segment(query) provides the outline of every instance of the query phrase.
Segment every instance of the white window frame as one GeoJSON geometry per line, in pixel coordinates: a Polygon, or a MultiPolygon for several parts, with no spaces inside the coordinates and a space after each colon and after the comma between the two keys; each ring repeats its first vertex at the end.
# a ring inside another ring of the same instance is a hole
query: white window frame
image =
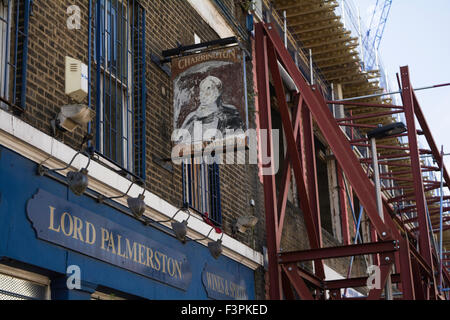
{"type": "Polygon", "coordinates": [[[46,290],[46,300],[51,300],[50,280],[48,277],[20,269],[1,264],[0,265],[0,274],[27,281],[34,283],[38,285],[45,286],[46,290]]]}
{"type": "Polygon", "coordinates": [[[127,300],[127,299],[111,294],[107,294],[102,292],[96,291],[91,296],[91,300],[98,300],[117,301],[122,301],[127,300]]]}

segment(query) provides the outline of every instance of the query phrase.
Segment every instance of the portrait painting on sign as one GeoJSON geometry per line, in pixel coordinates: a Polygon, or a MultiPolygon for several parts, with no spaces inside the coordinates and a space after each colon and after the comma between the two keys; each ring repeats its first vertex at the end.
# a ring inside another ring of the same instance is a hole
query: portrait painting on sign
{"type": "Polygon", "coordinates": [[[192,142],[216,140],[218,137],[223,138],[238,130],[245,131],[245,118],[244,93],[242,61],[242,54],[238,46],[177,58],[172,61],[172,72],[174,88],[174,130],[183,129],[189,136],[192,142]]]}

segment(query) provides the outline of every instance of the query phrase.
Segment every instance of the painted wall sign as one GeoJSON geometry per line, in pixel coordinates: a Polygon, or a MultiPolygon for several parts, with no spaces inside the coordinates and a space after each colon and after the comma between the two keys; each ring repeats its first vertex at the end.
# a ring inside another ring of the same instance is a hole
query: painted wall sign
{"type": "Polygon", "coordinates": [[[202,282],[204,286],[207,293],[208,297],[217,300],[248,300],[248,293],[247,293],[245,281],[237,275],[233,275],[215,267],[206,264],[202,273],[202,282]]]}
{"type": "Polygon", "coordinates": [[[185,255],[150,239],[141,234],[113,222],[66,200],[55,196],[39,188],[37,193],[27,203],[27,215],[31,221],[38,238],[84,254],[159,281],[186,291],[192,279],[192,274],[189,263],[185,255]]]}
{"type": "Polygon", "coordinates": [[[182,129],[174,140],[178,142],[201,141],[220,140],[238,135],[229,132],[239,130],[245,130],[245,120],[246,112],[245,107],[242,59],[243,55],[239,46],[235,46],[200,53],[172,59],[172,74],[174,89],[174,129],[182,129]],[[189,132],[189,139],[184,135],[189,132]]]}

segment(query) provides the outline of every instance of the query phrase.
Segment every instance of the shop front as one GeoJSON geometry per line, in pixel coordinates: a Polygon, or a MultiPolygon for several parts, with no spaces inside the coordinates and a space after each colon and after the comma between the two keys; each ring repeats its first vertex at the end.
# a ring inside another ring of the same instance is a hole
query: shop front
{"type": "Polygon", "coordinates": [[[68,187],[65,179],[57,174],[42,176],[38,174],[38,164],[8,148],[0,145],[0,293],[9,298],[62,299],[105,299],[109,298],[142,299],[238,299],[254,299],[254,270],[223,254],[215,260],[207,246],[190,238],[184,243],[180,242],[169,228],[157,223],[148,225],[137,219],[119,204],[110,205],[106,202],[99,202],[95,192],[90,190],[81,196],[75,195],[68,187]],[[23,291],[10,283],[25,282],[23,291]]]}

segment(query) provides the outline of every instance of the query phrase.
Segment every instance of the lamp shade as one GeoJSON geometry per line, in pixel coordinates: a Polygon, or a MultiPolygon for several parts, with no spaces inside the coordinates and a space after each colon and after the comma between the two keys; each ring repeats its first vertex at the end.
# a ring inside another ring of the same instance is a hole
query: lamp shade
{"type": "Polygon", "coordinates": [[[142,216],[145,211],[146,206],[144,201],[145,197],[142,193],[137,198],[129,197],[127,200],[128,206],[133,215],[137,218],[143,217],[142,216]]]}
{"type": "Polygon", "coordinates": [[[67,179],[68,183],[70,189],[75,195],[80,196],[84,193],[88,186],[88,170],[84,168],[77,172],[70,171],[67,175],[67,179]]]}
{"type": "Polygon", "coordinates": [[[209,242],[208,244],[208,248],[210,252],[214,259],[218,259],[220,255],[221,255],[223,250],[222,247],[222,240],[218,239],[220,240],[209,242]]]}
{"type": "Polygon", "coordinates": [[[186,239],[187,229],[188,222],[185,220],[182,222],[178,222],[176,221],[171,223],[172,227],[177,239],[183,243],[183,244],[186,243],[186,239]]]}

